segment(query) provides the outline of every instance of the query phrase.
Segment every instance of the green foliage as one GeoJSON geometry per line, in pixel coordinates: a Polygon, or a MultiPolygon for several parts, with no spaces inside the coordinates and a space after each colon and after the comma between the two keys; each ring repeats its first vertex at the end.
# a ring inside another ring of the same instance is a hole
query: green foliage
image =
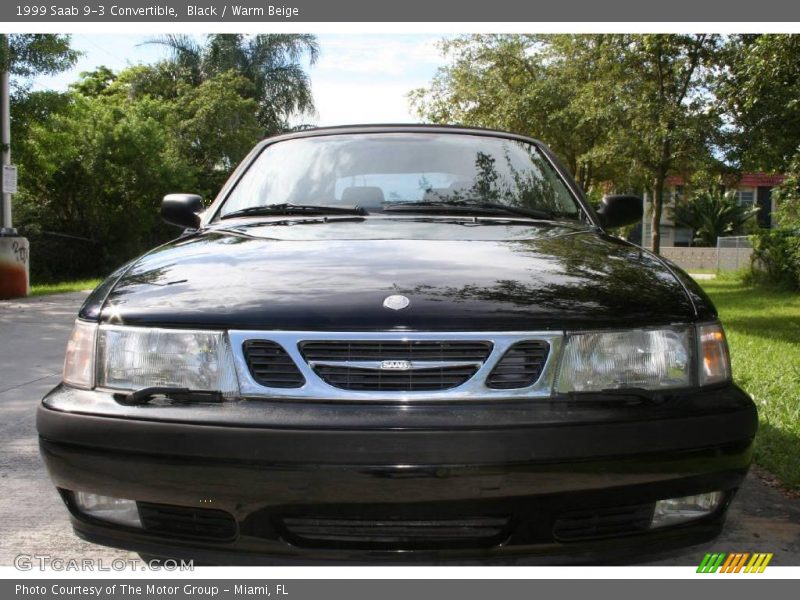
{"type": "Polygon", "coordinates": [[[174,99],[131,93],[132,81],[140,81],[149,68],[136,67],[117,76],[103,67],[82,76],[69,93],[58,95],[34,93],[14,108],[23,117],[15,152],[22,165],[20,185],[22,190],[17,200],[17,222],[21,230],[33,240],[32,277],[36,280],[62,279],[66,276],[89,276],[104,273],[146,249],[175,235],[176,231],[160,222],[158,207],[164,194],[173,191],[193,191],[209,197],[216,193],[234,165],[238,163],[260,137],[256,101],[247,97],[252,83],[231,71],[218,74],[197,86],[179,83],[174,99]]]}
{"type": "Polygon", "coordinates": [[[778,207],[774,215],[780,228],[760,232],[750,238],[754,249],[753,258],[753,269],[750,275],[751,280],[765,280],[782,286],[800,290],[800,153],[797,153],[792,161],[785,181],[773,191],[778,207]]]}
{"type": "MultiPolygon", "coordinates": [[[[219,36],[206,37],[205,44],[192,46],[191,38],[170,37],[163,40],[174,49],[173,58],[153,65],[138,65],[117,73],[103,66],[82,74],[66,93],[39,92],[16,95],[12,109],[14,152],[20,168],[20,192],[15,198],[15,225],[32,240],[31,271],[33,281],[59,281],[69,278],[101,275],[147,249],[176,235],[177,230],[160,222],[159,207],[163,194],[179,191],[199,193],[208,198],[215,195],[232,170],[262,136],[284,130],[291,116],[313,110],[309,80],[299,62],[306,54],[313,63],[318,53],[315,37],[304,35],[219,36]]],[[[67,47],[57,60],[33,59],[33,50],[26,53],[27,67],[17,69],[21,73],[66,64],[75,57],[67,47]]],[[[68,38],[34,39],[35,48],[68,44],[68,38]]]]}
{"type": "Polygon", "coordinates": [[[207,196],[219,190],[231,171],[251,149],[256,141],[261,137],[261,128],[257,120],[258,108],[257,102],[250,97],[252,85],[250,81],[233,71],[226,71],[204,81],[198,86],[181,85],[179,89],[179,101],[175,103],[175,138],[172,142],[178,145],[177,151],[184,155],[198,171],[198,182],[195,191],[207,196]]]}
{"type": "Polygon", "coordinates": [[[745,225],[755,217],[759,211],[759,207],[746,207],[738,204],[735,192],[731,191],[724,193],[720,190],[714,191],[701,191],[694,194],[688,200],[678,201],[672,211],[672,217],[675,224],[680,227],[691,229],[693,233],[693,244],[697,246],[715,246],[719,237],[744,233],[745,225]]]}
{"type": "Polygon", "coordinates": [[[783,172],[800,149],[800,35],[745,35],[733,37],[726,51],[725,61],[727,68],[720,70],[715,92],[721,100],[732,124],[734,137],[729,156],[732,161],[745,169],[783,172]]]}
{"type": "Polygon", "coordinates": [[[708,161],[723,120],[706,88],[716,69],[723,42],[721,37],[712,35],[471,35],[442,43],[441,48],[451,62],[439,70],[429,87],[411,92],[411,104],[423,119],[435,122],[451,122],[508,129],[541,138],[565,159],[581,185],[590,190],[612,180],[617,191],[652,190],[654,231],[658,233],[666,178],[669,173],[686,171],[708,161]]]}
{"type": "Polygon", "coordinates": [[[99,66],[93,71],[80,73],[80,79],[71,85],[71,89],[85,96],[97,96],[105,93],[114,82],[117,76],[112,70],[105,66],[99,66]]]}
{"type": "Polygon", "coordinates": [[[752,262],[753,269],[747,281],[763,282],[794,289],[800,289],[800,235],[797,230],[783,229],[763,230],[749,238],[753,247],[752,262]]]}
{"type": "Polygon", "coordinates": [[[8,71],[19,94],[24,93],[26,89],[25,80],[19,78],[28,78],[40,74],[55,74],[66,70],[73,66],[79,56],[78,52],[70,48],[70,36],[55,34],[0,34],[0,71],[8,71]]]}
{"type": "Polygon", "coordinates": [[[33,280],[61,280],[68,276],[88,276],[106,272],[172,233],[161,225],[158,215],[159,200],[167,190],[191,189],[194,170],[191,164],[175,150],[164,123],[169,120],[169,107],[154,100],[131,101],[120,96],[89,97],[72,93],[65,108],[29,125],[26,137],[17,142],[16,150],[23,167],[20,172],[20,193],[16,199],[18,225],[32,242],[31,267],[33,280]]]}
{"type": "Polygon", "coordinates": [[[412,91],[409,99],[422,120],[439,123],[454,123],[513,131],[542,139],[563,159],[578,181],[587,189],[613,176],[623,177],[622,166],[598,149],[607,134],[610,107],[593,101],[591,89],[606,66],[606,57],[598,50],[604,43],[604,36],[476,35],[471,35],[441,42],[440,48],[451,63],[438,71],[429,87],[412,91]]]}
{"type": "MultiPolygon", "coordinates": [[[[196,87],[226,72],[234,71],[252,84],[246,95],[257,103],[256,119],[264,135],[269,135],[288,129],[290,117],[313,113],[314,108],[310,80],[301,63],[305,56],[311,66],[318,60],[319,48],[315,36],[308,34],[261,34],[253,36],[238,34],[212,34],[205,37],[202,43],[189,35],[168,35],[156,38],[151,42],[169,47],[173,58],[159,66],[161,73],[169,79],[196,87]]],[[[162,90],[169,87],[161,81],[162,90]]],[[[151,86],[157,82],[150,80],[151,86]]]]}
{"type": "Polygon", "coordinates": [[[775,216],[779,224],[796,232],[800,232],[800,149],[793,158],[786,173],[786,177],[782,184],[773,191],[777,204],[777,210],[775,216]]]}

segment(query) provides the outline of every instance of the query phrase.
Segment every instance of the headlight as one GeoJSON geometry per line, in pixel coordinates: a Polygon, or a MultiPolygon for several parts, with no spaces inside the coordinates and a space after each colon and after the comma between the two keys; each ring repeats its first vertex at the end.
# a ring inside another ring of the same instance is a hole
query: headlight
{"type": "Polygon", "coordinates": [[[568,336],[563,354],[556,387],[559,392],[580,392],[624,388],[639,388],[653,390],[691,386],[691,337],[689,327],[572,334],[568,336]]]}
{"type": "Polygon", "coordinates": [[[236,395],[239,390],[231,353],[225,333],[214,331],[177,330],[139,327],[101,326],[98,331],[97,354],[97,386],[116,389],[137,390],[149,387],[175,387],[201,391],[219,391],[226,395],[236,395]]]}
{"type": "Polygon", "coordinates": [[[71,386],[89,389],[93,388],[94,383],[95,344],[97,328],[97,324],[76,320],[75,324],[68,342],[65,357],[63,373],[63,381],[71,386]]]}

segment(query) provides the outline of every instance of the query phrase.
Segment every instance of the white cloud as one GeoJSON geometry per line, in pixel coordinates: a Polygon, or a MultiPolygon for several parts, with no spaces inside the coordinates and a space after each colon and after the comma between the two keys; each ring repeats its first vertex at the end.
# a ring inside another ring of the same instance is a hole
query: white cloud
{"type": "Polygon", "coordinates": [[[417,73],[421,70],[432,70],[442,62],[436,44],[440,36],[326,36],[321,42],[322,52],[318,63],[312,71],[312,77],[317,73],[323,74],[347,73],[356,75],[389,76],[399,76],[417,73]]]}
{"type": "Polygon", "coordinates": [[[418,120],[409,113],[407,94],[411,89],[425,84],[424,79],[415,85],[406,83],[392,84],[380,84],[345,82],[338,83],[330,82],[313,82],[313,92],[318,114],[317,124],[321,126],[351,124],[412,122],[418,120]]]}
{"type": "Polygon", "coordinates": [[[411,90],[428,84],[442,60],[435,43],[443,36],[434,35],[320,35],[321,58],[311,71],[311,78],[318,115],[315,123],[322,126],[340,124],[414,122],[418,119],[410,113],[407,95],[411,90]]]}

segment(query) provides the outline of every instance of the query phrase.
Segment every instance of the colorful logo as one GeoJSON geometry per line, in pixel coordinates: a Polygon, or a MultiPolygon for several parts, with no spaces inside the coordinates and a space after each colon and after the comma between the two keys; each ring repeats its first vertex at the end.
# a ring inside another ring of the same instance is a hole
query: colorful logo
{"type": "Polygon", "coordinates": [[[773,553],[707,553],[697,569],[697,573],[763,573],[773,556],[773,553]]]}

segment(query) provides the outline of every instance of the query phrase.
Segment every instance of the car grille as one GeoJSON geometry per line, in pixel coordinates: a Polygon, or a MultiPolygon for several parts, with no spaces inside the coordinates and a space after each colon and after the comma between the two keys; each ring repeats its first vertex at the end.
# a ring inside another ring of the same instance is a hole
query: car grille
{"type": "Polygon", "coordinates": [[[178,538],[226,541],[234,539],[237,533],[237,525],[233,516],[225,511],[214,509],[206,509],[141,502],[137,502],[139,513],[143,528],[148,532],[178,538]]]}
{"type": "Polygon", "coordinates": [[[530,386],[539,379],[549,354],[549,345],[546,341],[531,340],[514,344],[503,356],[488,376],[486,382],[487,387],[497,389],[512,389],[530,386]]]}
{"type": "Polygon", "coordinates": [[[256,381],[264,386],[278,388],[294,388],[301,387],[305,382],[304,377],[284,348],[275,342],[263,340],[248,340],[242,345],[249,370],[256,381]]]}
{"type": "Polygon", "coordinates": [[[546,397],[551,396],[554,371],[551,358],[558,354],[564,334],[557,331],[529,332],[355,332],[230,330],[228,334],[233,352],[242,396],[249,399],[267,398],[271,399],[374,402],[443,400],[476,401],[499,399],[546,397]]]}
{"type": "Polygon", "coordinates": [[[316,517],[283,517],[282,522],[285,537],[291,544],[302,547],[375,549],[388,550],[406,550],[447,547],[452,548],[477,548],[494,546],[504,541],[509,535],[510,521],[509,517],[493,517],[484,516],[442,519],[403,519],[399,518],[363,519],[316,517]]]}
{"type": "Polygon", "coordinates": [[[405,371],[386,371],[324,365],[317,365],[314,370],[326,383],[338,388],[348,390],[377,391],[433,391],[450,389],[461,385],[471,378],[478,370],[478,366],[468,367],[461,367],[414,369],[405,371]]]}
{"type": "Polygon", "coordinates": [[[433,391],[450,389],[463,384],[473,376],[490,354],[493,345],[489,342],[473,341],[378,340],[374,341],[302,341],[299,346],[303,357],[323,381],[339,389],[362,391],[433,391]],[[383,366],[386,362],[403,363],[402,368],[395,370],[383,366]],[[372,363],[368,367],[362,363],[372,363]]]}
{"type": "Polygon", "coordinates": [[[647,504],[573,511],[564,513],[558,517],[553,526],[553,535],[556,540],[565,542],[616,536],[643,532],[649,529],[654,510],[654,503],[647,504]]]}
{"type": "Polygon", "coordinates": [[[493,348],[491,342],[475,341],[432,341],[422,340],[406,341],[402,340],[392,341],[344,341],[305,341],[300,343],[300,349],[303,356],[310,363],[326,360],[341,361],[367,360],[452,361],[469,361],[484,362],[493,348]]]}

